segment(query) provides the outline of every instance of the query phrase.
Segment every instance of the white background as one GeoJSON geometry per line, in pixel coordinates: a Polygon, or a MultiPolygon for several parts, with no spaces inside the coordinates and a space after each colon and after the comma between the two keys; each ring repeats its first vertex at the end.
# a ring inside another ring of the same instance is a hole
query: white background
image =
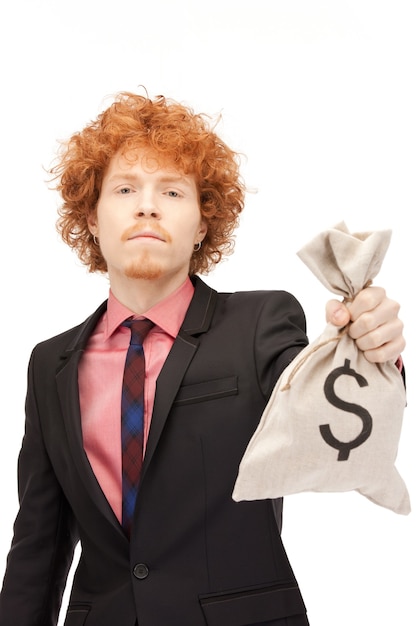
{"type": "MultiPolygon", "coordinates": [[[[56,153],[57,142],[83,127],[111,102],[111,95],[122,90],[138,91],[143,84],[151,97],[162,94],[190,105],[198,112],[223,115],[217,131],[236,150],[246,155],[241,169],[251,192],[238,232],[235,254],[207,279],[218,290],[277,288],[291,290],[305,306],[311,340],[324,328],[324,304],[331,296],[297,257],[296,251],[317,233],[344,220],[351,231],[393,229],[392,241],[377,281],[402,305],[401,316],[406,325],[408,397],[397,466],[408,486],[412,502],[417,506],[416,474],[413,461],[416,447],[416,338],[414,306],[416,244],[413,229],[416,210],[417,122],[417,10],[414,0],[226,0],[209,3],[195,0],[120,0],[116,2],[40,0],[8,0],[0,8],[1,98],[1,213],[2,323],[0,468],[2,503],[0,522],[0,576],[4,568],[17,506],[15,468],[24,425],[23,407],[27,361],[33,344],[82,321],[107,296],[106,278],[88,274],[54,231],[58,198],[48,188],[46,171],[56,153]]],[[[415,611],[417,540],[415,512],[403,517],[376,505],[357,494],[299,494],[286,498],[283,538],[306,601],[312,626],[386,626],[417,623],[415,611]]]]}

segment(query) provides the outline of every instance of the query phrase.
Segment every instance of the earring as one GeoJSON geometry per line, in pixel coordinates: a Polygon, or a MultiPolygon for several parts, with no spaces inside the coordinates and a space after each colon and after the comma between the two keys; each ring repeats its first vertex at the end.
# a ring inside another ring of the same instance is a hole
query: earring
{"type": "Polygon", "coordinates": [[[93,240],[94,244],[98,246],[99,244],[99,242],[96,236],[94,234],[93,236],[93,240]]]}
{"type": "Polygon", "coordinates": [[[198,252],[201,248],[202,247],[202,243],[200,242],[196,242],[198,243],[194,244],[194,252],[198,252]]]}

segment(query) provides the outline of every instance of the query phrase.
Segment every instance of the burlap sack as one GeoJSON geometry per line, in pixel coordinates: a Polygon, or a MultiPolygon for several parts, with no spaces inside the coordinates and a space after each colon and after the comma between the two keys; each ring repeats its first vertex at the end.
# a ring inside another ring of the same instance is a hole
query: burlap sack
{"type": "MultiPolygon", "coordinates": [[[[403,515],[411,512],[407,488],[395,466],[406,398],[402,376],[393,362],[370,364],[347,333],[328,323],[321,336],[302,351],[283,373],[277,383],[259,424],[242,459],[233,495],[235,501],[274,498],[307,491],[324,492],[340,492],[356,490],[373,502],[403,515]]],[[[326,287],[350,300],[375,277],[380,268],[390,241],[391,231],[351,234],[342,222],[334,228],[320,234],[298,253],[301,258],[326,287]]]]}

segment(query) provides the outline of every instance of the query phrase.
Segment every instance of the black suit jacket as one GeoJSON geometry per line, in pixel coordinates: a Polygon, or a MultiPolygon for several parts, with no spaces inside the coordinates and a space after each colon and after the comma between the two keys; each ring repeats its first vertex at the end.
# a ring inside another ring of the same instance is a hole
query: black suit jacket
{"type": "Polygon", "coordinates": [[[106,302],[82,324],[35,347],[29,364],[26,428],[19,460],[19,493],[20,503],[0,601],[0,626],[51,626],[56,623],[75,544],[81,540],[81,556],[74,578],[65,626],[155,626],[236,626],[261,623],[303,626],[307,623],[304,604],[280,538],[281,501],[234,502],[231,496],[240,461],[281,371],[307,343],[304,314],[297,300],[286,292],[265,292],[217,293],[195,277],[195,293],[183,324],[158,379],[151,426],[143,467],[130,545],[94,476],[83,447],[77,376],[79,360],[90,335],[105,310],[106,302]]]}

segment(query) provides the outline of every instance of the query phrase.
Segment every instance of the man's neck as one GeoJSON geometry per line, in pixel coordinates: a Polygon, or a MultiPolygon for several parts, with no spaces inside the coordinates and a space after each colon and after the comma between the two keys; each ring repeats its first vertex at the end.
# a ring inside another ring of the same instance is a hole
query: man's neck
{"type": "Polygon", "coordinates": [[[148,279],[133,279],[125,277],[115,279],[110,276],[110,287],[115,297],[125,306],[137,315],[141,315],[158,303],[170,295],[180,287],[188,277],[186,276],[176,276],[175,279],[164,277],[160,279],[146,280],[148,279]]]}

